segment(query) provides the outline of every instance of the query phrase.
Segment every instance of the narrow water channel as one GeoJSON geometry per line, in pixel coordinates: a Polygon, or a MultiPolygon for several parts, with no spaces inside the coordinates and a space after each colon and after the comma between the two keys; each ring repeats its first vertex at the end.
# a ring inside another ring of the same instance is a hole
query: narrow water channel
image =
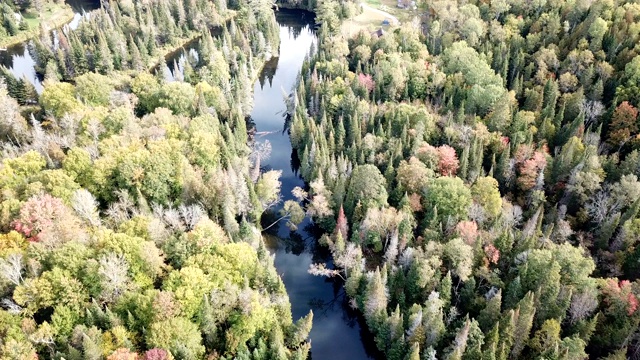
{"type": "MultiPolygon", "coordinates": [[[[307,218],[294,233],[282,221],[272,235],[264,235],[271,253],[275,253],[275,265],[285,284],[291,304],[294,319],[304,316],[312,309],[314,313],[313,326],[310,334],[311,344],[311,358],[318,360],[348,360],[371,359],[378,357],[371,336],[363,327],[357,313],[348,307],[341,282],[308,274],[307,270],[312,262],[330,262],[331,258],[327,251],[316,244],[311,222],[307,218]]],[[[294,86],[303,61],[309,50],[317,41],[313,27],[313,14],[301,11],[280,10],[276,15],[280,30],[280,42],[279,57],[273,59],[267,63],[254,87],[254,108],[250,117],[257,130],[256,141],[270,141],[272,148],[272,155],[261,164],[267,169],[282,170],[282,191],[283,201],[294,199],[290,191],[297,186],[305,187],[304,182],[297,173],[296,158],[293,154],[289,137],[284,127],[284,116],[285,106],[283,94],[290,93],[294,86]]]]}

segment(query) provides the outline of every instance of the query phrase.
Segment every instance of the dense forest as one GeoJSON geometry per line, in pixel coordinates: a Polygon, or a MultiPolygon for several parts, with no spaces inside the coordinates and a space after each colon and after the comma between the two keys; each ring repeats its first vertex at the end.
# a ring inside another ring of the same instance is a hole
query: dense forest
{"type": "Polygon", "coordinates": [[[635,1],[521,1],[517,0],[469,1],[432,0],[421,3],[422,19],[385,32],[363,31],[352,37],[344,35],[342,20],[350,16],[348,3],[326,0],[317,4],[316,13],[320,28],[318,49],[305,64],[291,105],[290,136],[300,160],[299,172],[309,183],[309,188],[293,191],[326,234],[320,241],[332,250],[335,268],[318,262],[309,269],[312,274],[343,278],[351,305],[363,314],[378,346],[388,359],[640,359],[640,227],[640,143],[638,109],[640,102],[640,5],[635,1]]]}
{"type": "Polygon", "coordinates": [[[310,344],[307,340],[313,314],[293,322],[287,293],[260,236],[259,225],[262,214],[279,200],[279,171],[260,171],[260,158],[268,154],[249,139],[245,118],[252,107],[252,86],[263,63],[278,52],[278,34],[270,4],[262,1],[224,3],[202,0],[106,1],[72,32],[59,33],[55,41],[47,32],[30,44],[40,72],[45,75],[44,90],[39,96],[27,80],[15,78],[4,68],[0,91],[0,141],[3,147],[0,171],[0,359],[306,359],[310,344]],[[163,79],[164,54],[192,38],[199,38],[199,58],[189,60],[181,81],[168,82],[163,79]]]}

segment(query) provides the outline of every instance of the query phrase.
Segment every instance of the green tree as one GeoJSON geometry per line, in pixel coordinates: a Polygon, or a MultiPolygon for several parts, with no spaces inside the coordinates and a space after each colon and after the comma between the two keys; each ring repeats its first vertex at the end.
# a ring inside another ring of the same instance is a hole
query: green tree
{"type": "Polygon", "coordinates": [[[471,194],[474,201],[481,205],[490,219],[496,219],[501,212],[502,208],[502,201],[498,187],[498,183],[493,177],[479,177],[471,188],[471,194]]]}
{"type": "Polygon", "coordinates": [[[439,177],[430,182],[428,186],[423,189],[424,208],[433,213],[434,209],[437,209],[437,221],[444,222],[451,218],[455,220],[466,218],[468,213],[468,209],[472,202],[472,198],[471,191],[465,185],[461,179],[456,177],[439,177]]]}
{"type": "Polygon", "coordinates": [[[357,166],[353,171],[350,178],[344,205],[345,212],[348,218],[352,218],[354,214],[355,208],[359,201],[362,205],[362,213],[364,214],[368,208],[378,206],[385,206],[387,202],[386,180],[380,171],[373,165],[368,164],[357,166]]]}
{"type": "Polygon", "coordinates": [[[159,322],[152,323],[149,328],[146,338],[146,342],[149,348],[158,348],[170,351],[173,356],[178,359],[201,359],[205,352],[205,348],[202,344],[202,337],[197,325],[191,322],[187,318],[178,317],[159,322]]]}

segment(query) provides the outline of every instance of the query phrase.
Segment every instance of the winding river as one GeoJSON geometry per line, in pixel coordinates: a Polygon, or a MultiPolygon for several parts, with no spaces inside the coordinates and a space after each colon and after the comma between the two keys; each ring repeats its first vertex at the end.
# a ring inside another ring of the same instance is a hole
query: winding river
{"type": "MultiPolygon", "coordinates": [[[[305,219],[297,231],[292,231],[282,222],[271,228],[269,233],[265,235],[265,241],[269,249],[275,256],[275,265],[284,282],[289,296],[294,320],[306,315],[312,309],[314,313],[313,326],[310,334],[312,359],[343,360],[382,359],[381,355],[376,350],[372,335],[367,331],[360,316],[347,305],[342,283],[338,280],[312,276],[306,272],[313,261],[331,263],[331,257],[327,250],[317,245],[317,233],[309,219],[305,219]]],[[[298,162],[285,127],[285,106],[283,94],[291,91],[294,87],[303,62],[309,51],[316,43],[313,14],[305,11],[282,9],[275,14],[280,30],[280,44],[279,55],[267,62],[254,86],[254,107],[249,120],[257,132],[255,138],[257,142],[269,141],[273,149],[270,158],[261,162],[265,170],[282,170],[282,191],[283,201],[293,199],[291,191],[295,186],[305,187],[305,183],[297,173],[298,162]]],[[[33,70],[34,62],[28,52],[28,44],[24,43],[0,52],[0,63],[10,69],[13,74],[19,77],[25,76],[40,92],[42,78],[33,70]]],[[[174,62],[179,66],[185,59],[185,52],[197,57],[194,43],[183,51],[167,58],[168,67],[164,69],[167,80],[173,80],[174,62]]],[[[85,12],[96,8],[97,3],[90,0],[68,0],[76,12],[75,18],[68,26],[74,29],[85,12]]]]}
{"type": "MultiPolygon", "coordinates": [[[[311,222],[307,219],[293,233],[282,221],[272,235],[265,235],[266,244],[275,255],[275,265],[283,280],[289,295],[294,319],[306,315],[310,309],[314,312],[313,327],[310,334],[311,344],[311,355],[312,359],[352,360],[380,358],[373,342],[360,317],[347,305],[341,281],[313,276],[306,272],[312,262],[332,262],[327,250],[318,246],[311,222]]],[[[305,187],[304,182],[297,173],[297,156],[293,153],[288,134],[284,129],[284,117],[285,105],[282,94],[289,93],[295,86],[298,74],[307,53],[317,40],[313,28],[313,13],[283,9],[275,14],[280,28],[280,46],[279,57],[273,59],[267,63],[254,87],[254,108],[250,117],[260,135],[255,136],[257,141],[269,141],[273,147],[271,157],[262,163],[268,169],[282,170],[282,191],[283,201],[294,199],[290,191],[296,186],[305,187]]]]}

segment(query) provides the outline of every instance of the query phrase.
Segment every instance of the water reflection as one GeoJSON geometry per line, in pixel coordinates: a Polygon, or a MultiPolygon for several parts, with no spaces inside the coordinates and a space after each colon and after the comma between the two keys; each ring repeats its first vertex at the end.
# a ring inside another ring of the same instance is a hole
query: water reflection
{"type": "Polygon", "coordinates": [[[23,43],[8,48],[4,51],[0,51],[0,64],[7,68],[12,75],[19,79],[23,78],[33,84],[39,94],[42,90],[41,82],[43,81],[43,77],[37,74],[34,67],[36,64],[29,52],[28,46],[23,43]]]}
{"type": "MultiPolygon", "coordinates": [[[[319,232],[307,218],[296,231],[292,231],[283,223],[270,229],[271,233],[265,236],[268,247],[275,255],[275,265],[285,284],[292,307],[294,319],[305,316],[310,310],[314,310],[314,323],[310,336],[312,345],[311,356],[316,359],[359,359],[382,358],[377,352],[371,336],[362,325],[362,319],[347,304],[342,282],[332,279],[313,276],[307,273],[310,263],[325,262],[331,265],[331,257],[327,249],[316,245],[319,232]]],[[[285,109],[284,94],[289,93],[295,85],[300,68],[310,48],[316,44],[316,38],[313,29],[313,14],[299,11],[280,10],[276,15],[280,28],[280,47],[279,56],[268,61],[254,87],[254,108],[250,120],[256,127],[256,141],[270,141],[272,148],[271,158],[262,162],[265,170],[272,169],[282,170],[282,193],[284,201],[294,199],[290,191],[297,186],[305,187],[304,181],[298,176],[299,161],[291,147],[283,116],[285,109]]],[[[273,213],[265,215],[263,222],[267,226],[278,217],[273,213]]]]}

